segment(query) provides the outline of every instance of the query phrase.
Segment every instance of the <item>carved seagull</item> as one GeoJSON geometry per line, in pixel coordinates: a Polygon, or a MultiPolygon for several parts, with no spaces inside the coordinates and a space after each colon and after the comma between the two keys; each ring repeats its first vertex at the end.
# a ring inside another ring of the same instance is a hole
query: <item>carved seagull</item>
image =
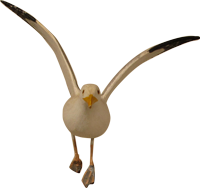
{"type": "Polygon", "coordinates": [[[144,51],[128,62],[116,75],[110,82],[107,86],[102,93],[97,85],[92,84],[88,84],[84,85],[80,90],[75,76],[75,75],[64,51],[59,43],[52,33],[37,20],[32,16],[23,10],[5,1],[1,1],[4,5],[20,17],[37,31],[45,40],[53,50],[57,58],[61,68],[66,81],[67,86],[70,93],[71,97],[65,104],[63,110],[63,119],[66,126],[71,133],[74,150],[74,157],[70,165],[70,169],[80,174],[82,167],[82,161],[80,160],[77,148],[75,136],[91,139],[91,145],[90,164],[84,175],[82,179],[83,183],[87,188],[89,184],[94,184],[95,172],[93,159],[93,155],[94,139],[100,136],[105,133],[109,125],[110,121],[110,115],[109,110],[107,105],[107,101],[111,94],[114,90],[122,81],[126,77],[137,67],[148,60],[173,48],[188,42],[196,40],[200,38],[199,36],[190,36],[178,38],[159,44],[148,49],[144,51]]]}

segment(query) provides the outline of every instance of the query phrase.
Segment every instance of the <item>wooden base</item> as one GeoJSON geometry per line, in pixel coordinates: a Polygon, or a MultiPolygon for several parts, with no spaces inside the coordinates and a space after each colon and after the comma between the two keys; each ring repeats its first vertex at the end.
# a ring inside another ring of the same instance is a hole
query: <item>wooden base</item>
{"type": "Polygon", "coordinates": [[[94,165],[90,165],[86,172],[85,173],[82,179],[82,181],[85,187],[87,188],[89,185],[90,184],[94,184],[95,178],[95,170],[94,165]]]}
{"type": "MultiPolygon", "coordinates": [[[[113,174],[110,168],[110,157],[103,151],[101,151],[100,155],[100,159],[99,164],[95,172],[95,181],[94,183],[89,185],[88,188],[114,188],[114,179],[113,174]]],[[[85,186],[82,181],[82,179],[70,171],[66,169],[65,169],[63,173],[63,181],[67,184],[69,188],[85,188],[85,186]]]]}

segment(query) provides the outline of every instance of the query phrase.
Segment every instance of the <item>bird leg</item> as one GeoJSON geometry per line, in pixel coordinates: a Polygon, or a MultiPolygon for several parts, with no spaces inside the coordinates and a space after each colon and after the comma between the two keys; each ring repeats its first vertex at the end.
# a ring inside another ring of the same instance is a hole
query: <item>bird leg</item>
{"type": "Polygon", "coordinates": [[[94,138],[92,138],[91,141],[90,150],[91,148],[90,157],[90,165],[94,166],[93,159],[93,152],[94,142],[94,138]]]}
{"type": "Polygon", "coordinates": [[[74,148],[74,157],[69,167],[69,168],[75,172],[80,173],[80,172],[82,168],[82,161],[80,160],[77,148],[75,136],[71,134],[74,148]]]}
{"type": "Polygon", "coordinates": [[[91,141],[91,146],[90,144],[91,149],[90,154],[90,165],[86,171],[82,179],[82,181],[86,188],[90,185],[88,184],[94,184],[95,176],[95,170],[93,160],[93,150],[94,142],[94,138],[92,138],[91,141]]]}

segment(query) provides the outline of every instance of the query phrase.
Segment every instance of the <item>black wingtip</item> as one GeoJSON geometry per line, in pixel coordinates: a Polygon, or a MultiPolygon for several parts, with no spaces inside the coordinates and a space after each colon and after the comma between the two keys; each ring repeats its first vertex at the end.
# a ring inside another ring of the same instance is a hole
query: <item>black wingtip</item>
{"type": "Polygon", "coordinates": [[[5,1],[0,0],[4,5],[20,17],[24,20],[27,21],[25,20],[30,20],[34,22],[36,22],[36,19],[32,16],[23,10],[5,1]]]}
{"type": "Polygon", "coordinates": [[[198,36],[187,36],[185,37],[178,38],[165,42],[160,44],[153,47],[148,51],[151,53],[152,53],[157,50],[162,49],[164,49],[164,52],[178,46],[188,42],[200,39],[200,37],[198,36]]]}

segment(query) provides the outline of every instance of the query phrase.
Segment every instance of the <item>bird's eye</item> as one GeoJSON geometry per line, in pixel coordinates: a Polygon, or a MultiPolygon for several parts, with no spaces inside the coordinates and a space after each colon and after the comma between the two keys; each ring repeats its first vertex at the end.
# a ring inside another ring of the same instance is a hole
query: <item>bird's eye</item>
{"type": "Polygon", "coordinates": [[[82,94],[84,94],[85,89],[84,91],[83,89],[82,94]]]}
{"type": "Polygon", "coordinates": [[[98,89],[97,93],[100,94],[100,91],[98,89]]]}

